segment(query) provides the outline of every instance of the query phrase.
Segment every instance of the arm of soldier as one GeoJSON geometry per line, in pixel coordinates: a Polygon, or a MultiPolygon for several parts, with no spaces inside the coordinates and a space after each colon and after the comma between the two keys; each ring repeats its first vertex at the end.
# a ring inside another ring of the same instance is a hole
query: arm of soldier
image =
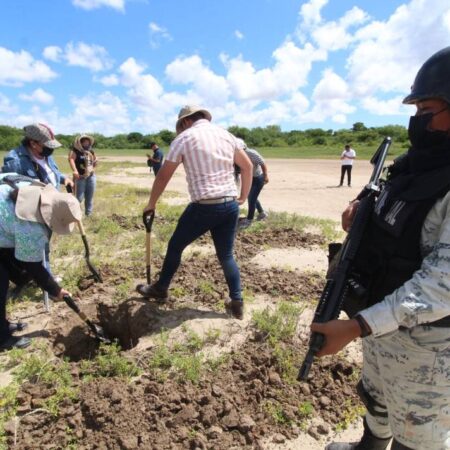
{"type": "Polygon", "coordinates": [[[361,336],[362,332],[361,326],[357,320],[353,319],[349,320],[334,320],[324,323],[311,323],[311,331],[320,333],[325,335],[325,343],[322,348],[317,354],[319,357],[332,354],[336,354],[340,351],[353,340],[361,336]]]}
{"type": "Polygon", "coordinates": [[[360,313],[372,329],[374,336],[380,336],[395,330],[400,326],[410,328],[420,324],[424,324],[438,320],[450,315],[450,300],[449,296],[450,288],[450,192],[444,198],[437,202],[426,218],[422,231],[422,240],[436,232],[435,240],[432,249],[423,260],[420,269],[416,271],[410,279],[381,302],[365,310],[360,313]]]}
{"type": "Polygon", "coordinates": [[[179,163],[166,160],[161,168],[158,173],[153,183],[149,200],[148,205],[144,208],[144,212],[155,210],[156,204],[159,198],[164,191],[168,183],[172,177],[179,163]]]}
{"type": "Polygon", "coordinates": [[[344,211],[342,214],[341,221],[343,230],[347,232],[349,231],[357,210],[359,204],[359,200],[353,200],[344,211]]]}
{"type": "Polygon", "coordinates": [[[235,151],[234,162],[240,169],[241,177],[241,190],[240,195],[238,199],[238,204],[243,204],[246,200],[248,196],[251,187],[252,181],[252,171],[253,167],[252,163],[249,158],[241,148],[235,151]]]}

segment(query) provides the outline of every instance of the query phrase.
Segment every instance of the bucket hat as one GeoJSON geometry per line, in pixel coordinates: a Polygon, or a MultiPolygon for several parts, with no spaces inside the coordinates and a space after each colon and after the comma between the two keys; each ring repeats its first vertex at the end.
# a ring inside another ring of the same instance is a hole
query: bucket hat
{"type": "Polygon", "coordinates": [[[202,112],[205,116],[205,118],[209,121],[211,121],[212,117],[210,113],[205,109],[195,105],[187,105],[183,107],[182,107],[178,115],[178,119],[176,123],[176,126],[177,132],[180,128],[180,124],[183,119],[188,117],[198,112],[202,112]]]}
{"type": "Polygon", "coordinates": [[[25,137],[38,142],[49,148],[54,149],[63,146],[60,142],[56,140],[53,132],[50,127],[44,124],[40,123],[35,123],[26,126],[23,128],[25,137]]]}
{"type": "Polygon", "coordinates": [[[51,185],[46,185],[45,187],[29,185],[19,188],[15,209],[16,214],[19,219],[46,224],[51,230],[59,234],[70,234],[74,228],[75,222],[81,220],[82,215],[79,201],[73,195],[66,193],[61,193],[51,185]]]}

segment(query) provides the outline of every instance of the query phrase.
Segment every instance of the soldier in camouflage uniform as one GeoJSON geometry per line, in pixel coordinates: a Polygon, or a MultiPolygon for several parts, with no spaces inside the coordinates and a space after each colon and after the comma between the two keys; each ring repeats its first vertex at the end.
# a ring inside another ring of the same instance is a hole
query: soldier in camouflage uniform
{"type": "MultiPolygon", "coordinates": [[[[408,130],[412,147],[391,166],[383,190],[378,198],[367,230],[355,260],[355,271],[366,290],[364,306],[350,320],[335,320],[322,324],[312,323],[312,331],[323,333],[327,341],[318,356],[336,353],[356,337],[362,337],[364,358],[362,378],[357,389],[367,407],[362,440],[357,443],[331,443],[326,450],[384,450],[393,438],[392,449],[435,450],[450,449],[450,46],[428,58],[417,75],[410,94],[404,100],[404,104],[414,104],[417,109],[416,115],[410,118],[408,130]]],[[[358,205],[355,200],[343,214],[343,227],[348,230],[358,205]]]]}

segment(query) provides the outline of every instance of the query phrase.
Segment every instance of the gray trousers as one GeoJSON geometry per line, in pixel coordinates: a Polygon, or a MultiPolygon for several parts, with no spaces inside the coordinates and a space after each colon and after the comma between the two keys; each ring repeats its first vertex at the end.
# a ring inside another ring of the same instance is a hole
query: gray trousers
{"type": "Polygon", "coordinates": [[[388,417],[384,417],[367,412],[366,419],[369,427],[373,434],[381,438],[386,438],[392,435],[399,442],[415,450],[450,450],[450,329],[425,326],[417,326],[410,329],[403,329],[384,336],[375,338],[371,336],[363,339],[363,364],[362,383],[365,391],[379,404],[376,409],[388,417]]]}

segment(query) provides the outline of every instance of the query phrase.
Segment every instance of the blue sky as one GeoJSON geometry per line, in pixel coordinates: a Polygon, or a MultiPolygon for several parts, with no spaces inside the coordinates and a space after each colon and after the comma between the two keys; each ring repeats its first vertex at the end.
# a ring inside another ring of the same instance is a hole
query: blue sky
{"type": "Polygon", "coordinates": [[[98,132],[108,135],[133,131],[149,133],[165,128],[173,129],[179,109],[186,104],[199,104],[211,111],[214,121],[224,126],[236,125],[250,127],[278,124],[284,130],[313,128],[336,129],[351,127],[358,120],[369,126],[396,124],[406,125],[413,108],[401,105],[402,98],[408,93],[418,68],[434,52],[450,44],[450,7],[447,0],[378,1],[350,0],[193,0],[186,2],[171,0],[9,0],[0,3],[0,123],[20,127],[35,121],[48,123],[57,133],[98,132]]]}

